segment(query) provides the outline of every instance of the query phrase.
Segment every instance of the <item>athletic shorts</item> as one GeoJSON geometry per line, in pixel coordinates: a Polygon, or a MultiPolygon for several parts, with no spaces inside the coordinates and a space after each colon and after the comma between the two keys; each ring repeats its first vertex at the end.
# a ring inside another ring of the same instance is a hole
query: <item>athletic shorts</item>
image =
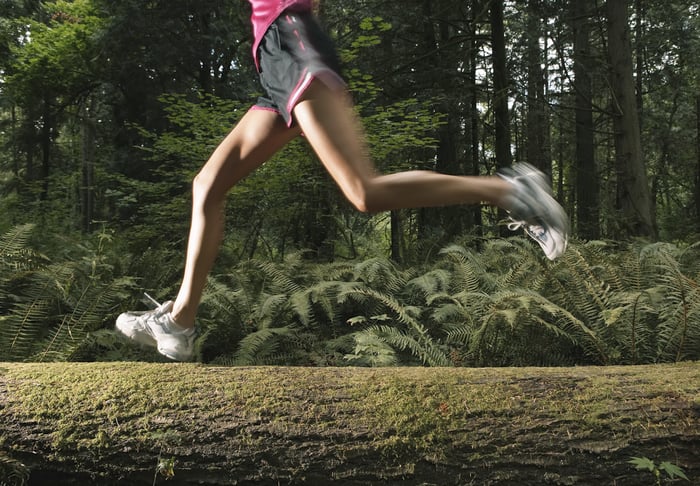
{"type": "Polygon", "coordinates": [[[259,76],[265,95],[260,97],[252,109],[272,110],[280,114],[288,126],[293,124],[292,114],[294,107],[314,79],[318,79],[333,89],[344,89],[347,85],[340,75],[340,63],[333,42],[327,34],[323,32],[311,13],[300,13],[285,11],[275,20],[264,35],[258,51],[260,71],[259,76]]]}

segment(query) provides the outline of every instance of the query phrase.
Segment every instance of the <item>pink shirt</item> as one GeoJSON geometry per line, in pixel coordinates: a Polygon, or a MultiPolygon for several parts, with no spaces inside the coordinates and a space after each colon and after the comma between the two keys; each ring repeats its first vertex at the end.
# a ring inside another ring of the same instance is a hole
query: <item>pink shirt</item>
{"type": "Polygon", "coordinates": [[[312,0],[248,0],[252,7],[251,21],[253,28],[254,41],[252,50],[256,66],[259,69],[259,62],[257,54],[258,47],[268,28],[274,21],[284,10],[291,9],[297,12],[307,12],[312,10],[312,0]]]}

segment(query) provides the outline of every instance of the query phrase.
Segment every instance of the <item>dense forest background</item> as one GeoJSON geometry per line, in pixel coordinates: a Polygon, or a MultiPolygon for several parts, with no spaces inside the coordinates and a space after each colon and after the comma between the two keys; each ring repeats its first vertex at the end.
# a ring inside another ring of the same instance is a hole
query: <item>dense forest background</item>
{"type": "MultiPolygon", "coordinates": [[[[198,360],[227,364],[370,365],[541,365],[643,363],[700,359],[700,310],[698,238],[700,231],[700,7],[691,0],[472,0],[404,0],[320,0],[317,12],[341,51],[347,79],[365,127],[375,161],[381,170],[428,169],[457,174],[490,174],[516,160],[526,160],[551,175],[555,195],[571,215],[574,239],[565,257],[553,263],[545,260],[533,243],[504,231],[504,214],[483,206],[404,210],[372,215],[359,214],[348,205],[303,140],[296,141],[232,191],[227,211],[228,231],[201,309],[198,360]]],[[[179,282],[189,221],[190,182],[211,151],[261,92],[252,63],[249,8],[244,0],[82,0],[68,1],[0,0],[0,360],[103,360],[156,358],[117,339],[112,330],[115,316],[124,309],[146,308],[138,299],[144,289],[159,299],[172,298],[179,282]]]]}

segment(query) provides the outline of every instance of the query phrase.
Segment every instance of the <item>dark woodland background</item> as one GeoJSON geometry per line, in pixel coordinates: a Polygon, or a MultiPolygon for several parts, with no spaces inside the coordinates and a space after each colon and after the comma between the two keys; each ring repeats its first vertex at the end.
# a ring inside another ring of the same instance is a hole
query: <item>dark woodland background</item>
{"type": "MultiPolygon", "coordinates": [[[[551,176],[555,195],[571,215],[574,240],[565,257],[551,264],[529,240],[504,231],[504,215],[484,206],[405,210],[373,215],[356,213],[344,199],[302,139],[293,143],[232,192],[227,210],[227,235],[200,312],[198,360],[223,364],[495,366],[650,363],[700,359],[700,310],[698,240],[700,217],[700,7],[691,0],[577,1],[321,0],[318,15],[335,40],[377,164],[381,170],[428,169],[457,174],[489,174],[520,159],[535,164],[551,176]]],[[[209,154],[261,92],[250,56],[249,7],[243,0],[82,0],[68,1],[0,0],[0,360],[106,360],[159,359],[154,355],[118,340],[111,329],[117,313],[146,306],[139,301],[142,290],[163,301],[174,296],[181,274],[189,220],[190,182],[209,154]]]]}

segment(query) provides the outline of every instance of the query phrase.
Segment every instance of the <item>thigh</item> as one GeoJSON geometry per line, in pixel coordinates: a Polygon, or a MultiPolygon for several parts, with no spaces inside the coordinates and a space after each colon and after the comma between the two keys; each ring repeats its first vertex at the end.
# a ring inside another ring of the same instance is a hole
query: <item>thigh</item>
{"type": "Polygon", "coordinates": [[[294,114],[304,134],[325,167],[349,199],[355,204],[356,198],[364,198],[371,182],[377,175],[373,164],[369,156],[369,150],[359,121],[354,112],[347,93],[331,89],[322,82],[314,81],[294,110],[294,114]]]}
{"type": "Polygon", "coordinates": [[[197,177],[197,183],[206,187],[215,195],[222,196],[226,193],[239,181],[248,175],[270,158],[287,143],[300,134],[300,130],[296,127],[288,127],[278,113],[269,110],[251,109],[243,117],[224,140],[218,146],[200,172],[197,177]]]}

